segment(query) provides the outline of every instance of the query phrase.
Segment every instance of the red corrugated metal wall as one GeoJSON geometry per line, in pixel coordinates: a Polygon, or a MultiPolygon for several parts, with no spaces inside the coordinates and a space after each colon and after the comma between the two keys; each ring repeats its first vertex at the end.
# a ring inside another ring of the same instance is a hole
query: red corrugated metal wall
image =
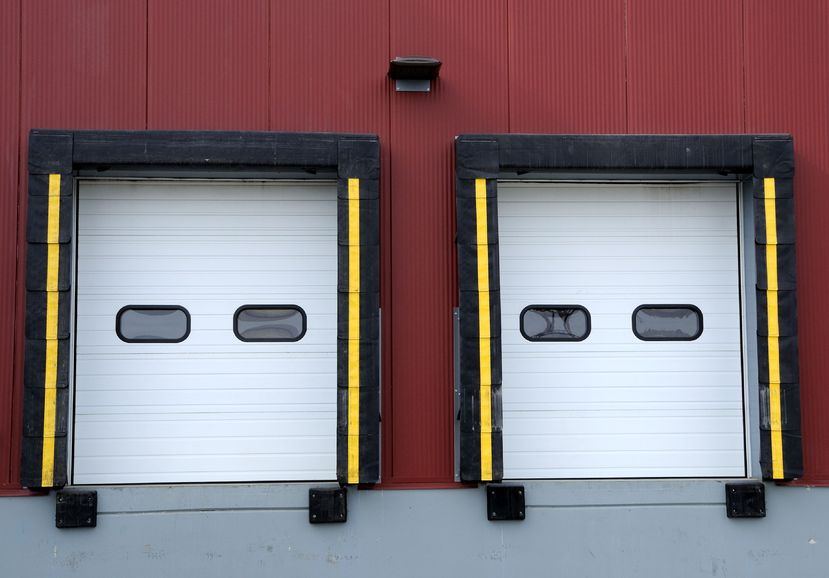
{"type": "Polygon", "coordinates": [[[16,335],[20,335],[20,327],[15,326],[16,266],[16,255],[18,219],[17,207],[20,98],[20,5],[16,2],[4,1],[0,22],[0,85],[0,318],[5,320],[0,338],[0,492],[10,487],[15,487],[19,416],[14,374],[16,335]]]}
{"type": "Polygon", "coordinates": [[[453,479],[452,350],[451,312],[456,300],[452,158],[452,138],[462,132],[642,133],[793,132],[797,157],[798,259],[803,410],[807,482],[829,484],[829,423],[819,417],[829,402],[829,361],[822,350],[829,341],[829,311],[822,296],[829,274],[821,259],[829,250],[823,224],[829,216],[829,198],[822,193],[829,176],[829,36],[829,5],[821,0],[702,0],[692,3],[655,0],[456,0],[380,0],[281,2],[274,0],[2,0],[0,19],[0,213],[0,317],[7,320],[6,332],[0,335],[0,492],[16,489],[22,377],[23,227],[25,212],[27,134],[30,128],[205,129],[368,132],[379,134],[382,144],[383,340],[383,474],[386,484],[444,484],[453,479]],[[445,63],[432,94],[396,94],[385,75],[389,57],[409,54],[436,56],[445,63]]]}

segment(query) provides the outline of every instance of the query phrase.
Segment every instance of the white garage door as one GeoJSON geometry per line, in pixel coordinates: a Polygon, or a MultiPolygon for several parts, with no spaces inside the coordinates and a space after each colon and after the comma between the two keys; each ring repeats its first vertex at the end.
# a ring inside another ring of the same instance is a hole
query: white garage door
{"type": "Polygon", "coordinates": [[[503,353],[504,466],[506,478],[575,478],[743,476],[745,472],[738,239],[737,192],[736,184],[503,184],[499,184],[499,220],[503,353]]]}
{"type": "Polygon", "coordinates": [[[336,460],[336,330],[337,240],[336,187],[332,184],[171,181],[113,182],[89,181],[79,185],[73,482],[77,484],[335,479],[336,460]],[[244,305],[270,306],[241,310],[236,328],[235,313],[244,305]]]}

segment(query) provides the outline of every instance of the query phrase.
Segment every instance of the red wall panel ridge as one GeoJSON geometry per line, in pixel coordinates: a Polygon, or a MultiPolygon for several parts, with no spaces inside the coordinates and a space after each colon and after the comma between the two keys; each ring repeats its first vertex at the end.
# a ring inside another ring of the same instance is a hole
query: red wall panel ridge
{"type": "Polygon", "coordinates": [[[22,128],[25,138],[30,128],[67,128],[144,129],[146,121],[146,0],[75,0],[68,2],[49,0],[26,0],[22,5],[22,30],[23,38],[22,61],[22,128]]]}
{"type": "Polygon", "coordinates": [[[829,92],[829,36],[825,33],[829,22],[829,3],[822,0],[806,0],[784,3],[765,0],[754,0],[745,4],[746,40],[745,44],[747,129],[752,132],[790,132],[794,137],[797,240],[798,302],[802,422],[805,473],[802,483],[829,485],[829,421],[825,416],[829,401],[829,359],[826,355],[826,344],[829,340],[829,308],[826,297],[829,278],[826,256],[829,252],[826,224],[829,220],[829,197],[826,193],[829,180],[829,110],[826,103],[829,92]]]}
{"type": "Polygon", "coordinates": [[[9,489],[17,487],[18,469],[17,446],[19,434],[14,428],[16,409],[13,374],[15,341],[13,333],[8,330],[14,317],[15,307],[15,272],[17,220],[18,153],[20,77],[20,11],[18,2],[3,2],[3,18],[0,22],[0,78],[5,79],[0,84],[0,318],[6,320],[6,330],[0,334],[0,494],[9,489]]]}
{"type": "Polygon", "coordinates": [[[384,482],[451,482],[453,478],[453,405],[452,310],[457,298],[457,284],[455,279],[453,137],[464,132],[508,132],[506,2],[502,0],[444,2],[436,0],[392,2],[390,20],[391,56],[423,55],[438,58],[444,63],[431,93],[391,93],[391,102],[391,206],[391,291],[394,297],[394,324],[384,336],[384,347],[393,349],[392,390],[384,390],[384,482]]]}
{"type": "Polygon", "coordinates": [[[628,132],[633,133],[736,133],[744,131],[742,68],[741,63],[742,24],[741,0],[700,0],[692,2],[666,2],[662,0],[627,0],[628,54],[628,132]]]}
{"type": "Polygon", "coordinates": [[[520,133],[624,133],[626,129],[625,40],[624,0],[513,0],[509,5],[508,23],[509,45],[510,131],[520,133]]]}
{"type": "Polygon", "coordinates": [[[351,0],[347,2],[332,2],[325,0],[309,0],[301,2],[281,2],[274,0],[271,5],[271,92],[270,109],[272,130],[351,132],[375,133],[384,137],[388,128],[389,91],[387,78],[389,37],[388,30],[389,0],[351,0]]]}
{"type": "Polygon", "coordinates": [[[268,71],[269,5],[267,0],[149,0],[148,21],[148,126],[153,129],[268,130],[268,71]]]}

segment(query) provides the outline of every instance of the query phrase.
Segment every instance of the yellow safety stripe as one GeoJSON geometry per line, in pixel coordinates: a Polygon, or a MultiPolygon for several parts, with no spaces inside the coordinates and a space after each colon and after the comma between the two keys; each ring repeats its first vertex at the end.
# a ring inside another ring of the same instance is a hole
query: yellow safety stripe
{"type": "Polygon", "coordinates": [[[349,271],[348,292],[348,447],[348,484],[359,484],[359,438],[360,428],[359,417],[360,401],[359,397],[360,391],[360,220],[359,179],[349,177],[348,182],[349,271]]]}
{"type": "Polygon", "coordinates": [[[492,480],[491,399],[491,389],[492,381],[491,366],[490,311],[488,241],[486,194],[486,179],[476,179],[475,184],[477,242],[479,317],[480,386],[480,431],[481,477],[483,481],[492,480]]]}
{"type": "Polygon", "coordinates": [[[768,337],[769,395],[771,430],[772,477],[776,479],[784,479],[780,385],[781,381],[780,374],[778,299],[777,244],[775,178],[764,178],[764,193],[766,237],[767,299],[768,337]]]}
{"type": "Polygon", "coordinates": [[[46,344],[44,390],[44,410],[41,485],[48,488],[54,484],[54,460],[56,425],[57,362],[58,354],[58,313],[59,295],[58,291],[59,257],[60,203],[61,176],[57,174],[50,174],[49,180],[47,226],[46,322],[45,333],[46,344]]]}

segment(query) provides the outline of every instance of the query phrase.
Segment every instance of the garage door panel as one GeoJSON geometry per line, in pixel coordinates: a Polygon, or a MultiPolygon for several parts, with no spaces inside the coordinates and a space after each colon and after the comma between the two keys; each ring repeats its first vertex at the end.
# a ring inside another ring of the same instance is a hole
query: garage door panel
{"type": "MultiPolygon", "coordinates": [[[[725,279],[722,285],[713,284],[694,272],[666,271],[657,272],[638,270],[632,270],[622,275],[612,276],[613,271],[600,273],[589,271],[580,273],[579,277],[584,285],[594,288],[619,288],[623,291],[627,288],[638,288],[644,285],[648,286],[652,289],[661,286],[668,288],[680,285],[689,293],[698,287],[705,288],[728,287],[725,279]]],[[[573,271],[543,270],[540,265],[537,269],[512,270],[508,267],[501,271],[502,279],[505,275],[509,275],[509,283],[500,285],[502,290],[512,287],[525,287],[529,284],[538,284],[552,286],[561,282],[563,275],[573,274],[573,271]]],[[[562,283],[563,288],[569,287],[567,283],[562,283]]]]}
{"type": "Polygon", "coordinates": [[[698,195],[695,199],[685,198],[695,187],[683,188],[684,192],[661,194],[657,185],[653,185],[650,191],[640,194],[636,192],[637,185],[595,185],[591,186],[591,192],[584,198],[562,199],[568,186],[548,186],[557,197],[553,200],[540,191],[522,193],[521,198],[516,200],[506,207],[503,215],[508,218],[527,215],[548,215],[547,207],[551,206],[555,207],[553,217],[564,213],[569,217],[623,217],[661,217],[722,218],[725,205],[735,208],[731,200],[725,200],[716,196],[716,193],[698,195]],[[591,195],[594,191],[612,189],[624,193],[624,200],[611,200],[597,199],[591,195]]]}
{"type": "MultiPolygon", "coordinates": [[[[556,375],[556,388],[550,388],[550,378],[547,372],[522,371],[523,368],[513,366],[506,369],[511,373],[522,373],[522,383],[513,382],[510,392],[511,398],[519,401],[523,398],[512,398],[524,392],[537,396],[542,400],[547,396],[568,395],[569,389],[584,390],[586,395],[596,396],[596,390],[603,390],[607,396],[618,395],[616,391],[624,391],[629,389],[654,388],[665,389],[658,395],[670,396],[674,391],[678,395],[683,395],[681,389],[692,388],[733,389],[733,381],[741,375],[738,367],[733,371],[710,371],[693,373],[678,373],[672,376],[672,388],[664,388],[664,379],[658,372],[646,371],[636,371],[626,372],[608,371],[616,380],[613,388],[603,384],[597,385],[595,377],[592,373],[583,371],[559,371],[556,375]]],[[[714,395],[714,391],[709,391],[707,395],[714,395]]],[[[742,396],[740,392],[731,395],[742,396]]]]}
{"type": "MultiPolygon", "coordinates": [[[[552,356],[539,353],[532,357],[511,355],[508,350],[503,350],[503,369],[511,375],[534,377],[541,383],[561,382],[555,376],[563,372],[592,374],[593,383],[606,384],[605,376],[610,380],[615,375],[625,375],[624,379],[630,379],[630,375],[648,371],[654,374],[666,374],[681,373],[686,363],[696,369],[691,373],[724,372],[732,372],[736,374],[741,370],[741,361],[734,357],[740,352],[736,349],[733,356],[710,357],[700,356],[695,358],[696,362],[690,362],[686,357],[653,357],[647,356],[633,357],[616,352],[600,352],[578,356],[552,356]],[[599,358],[606,362],[600,364],[599,358]],[[704,369],[699,368],[704,365],[704,369]]],[[[516,377],[516,382],[523,383],[525,378],[520,378],[516,377]]]]}
{"type": "MultiPolygon", "coordinates": [[[[744,467],[722,466],[708,467],[694,466],[666,467],[658,464],[653,467],[613,467],[592,466],[588,468],[557,468],[560,472],[559,479],[588,479],[649,478],[735,478],[744,476],[744,467]]],[[[515,473],[515,478],[526,479],[535,479],[546,478],[552,464],[546,463],[536,468],[528,469],[511,468],[515,473]]],[[[507,463],[505,458],[505,468],[507,463]]]]}
{"type": "Polygon", "coordinates": [[[292,353],[290,357],[275,362],[273,352],[268,354],[226,355],[229,361],[240,360],[230,369],[222,358],[211,352],[197,354],[190,352],[187,357],[193,364],[182,364],[179,359],[171,359],[169,355],[151,353],[141,356],[137,355],[125,356],[122,352],[119,356],[100,357],[96,360],[89,357],[87,367],[78,367],[79,376],[90,375],[106,375],[116,377],[126,374],[134,375],[157,376],[159,382],[166,380],[172,383],[180,381],[176,376],[201,376],[206,380],[213,375],[250,376],[280,376],[284,379],[286,374],[298,376],[335,373],[336,361],[330,354],[326,355],[310,353],[306,354],[292,353]]]}
{"type": "Polygon", "coordinates": [[[509,461],[505,460],[505,466],[523,474],[521,477],[537,477],[537,474],[554,467],[560,470],[564,478],[593,477],[684,477],[702,475],[731,477],[742,476],[742,467],[732,465],[742,459],[742,450],[732,451],[705,450],[697,452],[686,451],[682,456],[673,451],[641,451],[634,454],[637,465],[635,469],[630,466],[630,452],[592,452],[588,453],[570,452],[545,452],[517,454],[509,461]],[[701,475],[699,469],[688,466],[688,461],[696,458],[710,464],[705,467],[701,475]],[[596,463],[603,464],[597,467],[596,463]]]}
{"type": "MultiPolygon", "coordinates": [[[[202,298],[189,297],[186,302],[178,303],[189,311],[198,311],[203,323],[212,324],[222,322],[227,323],[229,313],[231,322],[233,313],[242,305],[251,304],[268,304],[264,301],[251,301],[258,297],[273,299],[282,297],[282,304],[292,304],[288,299],[291,295],[277,290],[256,294],[247,294],[229,299],[216,296],[206,296],[202,298]]],[[[301,306],[309,316],[314,315],[321,322],[327,324],[320,327],[328,327],[327,322],[337,315],[336,303],[327,294],[331,287],[321,286],[327,290],[316,294],[303,292],[299,287],[293,295],[298,296],[302,303],[293,303],[301,306]]],[[[104,323],[113,324],[117,313],[126,303],[124,297],[114,298],[110,296],[100,298],[86,295],[82,302],[90,322],[95,324],[104,323]]],[[[136,298],[145,298],[147,294],[142,294],[136,298]]],[[[159,291],[158,296],[168,296],[159,291]]]]}
{"type": "MultiPolygon", "coordinates": [[[[250,437],[279,436],[287,438],[309,436],[331,437],[329,415],[322,415],[314,419],[291,419],[276,413],[263,412],[258,414],[228,412],[213,415],[179,412],[149,415],[137,414],[130,416],[92,415],[76,428],[76,456],[87,456],[91,453],[81,442],[87,439],[109,440],[128,439],[154,440],[159,447],[165,445],[168,439],[212,437],[221,437],[239,442],[250,437]]],[[[117,443],[113,443],[108,451],[121,455],[121,449],[117,443]]],[[[237,449],[243,453],[246,443],[237,443],[237,449]]]]}
{"type": "Polygon", "coordinates": [[[176,241],[162,244],[137,241],[126,243],[117,235],[110,238],[109,242],[94,245],[86,250],[86,254],[98,258],[121,259],[139,261],[149,256],[157,258],[184,258],[197,254],[207,254],[216,259],[261,258],[269,258],[290,248],[292,256],[328,256],[330,252],[330,237],[326,235],[315,236],[303,235],[303,243],[297,243],[295,238],[285,235],[269,235],[267,239],[255,239],[235,238],[218,240],[212,239],[195,240],[177,235],[167,235],[165,241],[176,241]]]}
{"type": "Polygon", "coordinates": [[[658,409],[687,407],[692,409],[714,407],[729,408],[734,409],[735,405],[741,409],[742,397],[739,392],[735,393],[728,382],[723,382],[720,386],[705,386],[706,391],[698,391],[704,386],[673,387],[669,390],[656,384],[648,386],[631,386],[621,382],[616,385],[605,389],[594,386],[558,386],[554,392],[547,387],[523,388],[513,388],[511,392],[511,411],[522,411],[545,410],[553,408],[570,409],[586,408],[611,410],[617,407],[646,408],[658,409]],[[705,401],[699,401],[701,395],[705,395],[705,401]],[[597,393],[601,393],[601,398],[597,400],[597,393]]]}
{"type": "Polygon", "coordinates": [[[499,243],[502,309],[502,344],[505,477],[592,477],[744,475],[743,405],[736,186],[732,184],[685,184],[679,185],[502,183],[499,187],[499,243]],[[521,311],[530,304],[581,305],[591,313],[591,332],[583,342],[529,342],[519,332],[521,311]],[[691,304],[702,310],[704,331],[695,341],[641,341],[632,332],[632,313],[642,304],[691,304]]]}
{"type": "Polygon", "coordinates": [[[82,183],[79,191],[74,483],[91,483],[334,479],[336,460],[337,245],[336,190],[333,184],[176,181],[82,183]],[[116,313],[126,305],[179,305],[190,314],[190,335],[180,343],[124,343],[115,334],[116,313]],[[241,342],[232,331],[237,308],[251,304],[296,305],[306,311],[307,333],[297,342],[241,342]]]}
{"type": "MultiPolygon", "coordinates": [[[[305,295],[312,298],[325,297],[330,289],[326,284],[317,284],[299,285],[296,278],[283,278],[274,284],[254,287],[246,283],[244,296],[237,296],[232,300],[234,304],[240,301],[247,303],[253,302],[262,303],[274,297],[274,292],[284,296],[305,295]]],[[[187,286],[191,302],[222,300],[230,302],[226,295],[228,285],[210,284],[211,285],[187,286]]],[[[111,283],[105,283],[98,286],[87,285],[83,290],[84,294],[77,299],[78,304],[83,303],[87,305],[97,303],[103,300],[113,300],[112,292],[120,287],[111,283]]],[[[143,286],[141,296],[159,299],[170,300],[178,295],[172,295],[166,288],[143,286]]],[[[120,297],[115,304],[123,304],[124,298],[120,297]]]]}
{"type": "MultiPolygon", "coordinates": [[[[563,452],[522,452],[514,456],[511,465],[517,468],[531,468],[540,463],[544,465],[544,459],[560,468],[587,468],[600,459],[604,468],[622,468],[631,466],[626,452],[610,451],[591,452],[571,451],[563,452]]],[[[639,450],[635,452],[637,460],[643,468],[687,468],[687,458],[696,456],[710,461],[711,467],[728,467],[735,457],[741,457],[732,450],[705,449],[701,451],[687,450],[685,455],[678,455],[672,448],[668,450],[639,450]]]]}
{"type": "MultiPolygon", "coordinates": [[[[144,227],[138,227],[133,220],[126,217],[119,219],[103,214],[100,219],[80,220],[80,226],[88,228],[97,226],[101,227],[94,236],[103,241],[115,237],[120,237],[120,233],[125,230],[137,237],[146,237],[155,238],[163,229],[168,237],[198,237],[207,240],[221,238],[221,236],[242,237],[253,235],[260,235],[267,239],[268,235],[276,235],[280,238],[289,238],[293,235],[301,237],[305,235],[324,235],[328,227],[313,216],[293,215],[282,215],[270,217],[253,216],[248,218],[240,217],[229,217],[232,223],[226,223],[224,215],[202,216],[197,225],[186,223],[179,216],[159,215],[145,215],[145,218],[152,220],[152,224],[144,227]],[[279,232],[273,233],[276,228],[279,232]]],[[[329,217],[329,226],[336,223],[336,217],[329,217]]]]}
{"type": "MultiPolygon", "coordinates": [[[[223,373],[206,376],[202,372],[182,373],[178,374],[180,378],[165,384],[156,380],[148,382],[145,376],[137,374],[121,375],[120,370],[116,373],[86,374],[85,383],[85,391],[116,391],[120,390],[163,391],[172,390],[196,393],[208,390],[222,390],[228,387],[227,379],[223,373]]],[[[282,373],[274,372],[268,374],[271,378],[264,387],[268,388],[291,391],[298,395],[305,393],[312,400],[318,395],[330,397],[330,380],[328,371],[321,371],[315,374],[305,373],[294,375],[290,382],[282,378],[282,373]]],[[[245,389],[262,389],[261,373],[247,374],[233,372],[232,390],[237,391],[245,389]]]]}
{"type": "Polygon", "coordinates": [[[142,258],[97,257],[93,265],[85,270],[89,273],[101,273],[107,275],[114,273],[153,275],[174,275],[182,278],[185,282],[190,281],[190,274],[218,273],[243,276],[262,274],[262,267],[279,271],[336,271],[336,262],[332,264],[330,256],[294,255],[285,257],[271,256],[262,256],[255,259],[246,259],[242,256],[219,257],[206,253],[206,255],[181,257],[166,256],[162,259],[150,257],[142,258]]]}
{"type": "MultiPolygon", "coordinates": [[[[224,320],[223,327],[206,328],[201,324],[191,323],[191,334],[187,339],[186,352],[191,353],[199,353],[214,352],[220,354],[226,351],[234,351],[248,353],[265,351],[291,353],[313,352],[312,351],[335,353],[335,347],[331,344],[336,343],[337,334],[336,330],[311,330],[318,325],[318,320],[309,320],[307,334],[298,342],[288,342],[292,345],[271,343],[266,347],[256,342],[243,342],[239,341],[228,343],[225,333],[232,331],[233,323],[232,313],[224,320]]],[[[114,330],[114,320],[110,319],[98,329],[79,332],[78,336],[84,340],[84,348],[78,348],[79,353],[86,353],[89,347],[94,347],[97,353],[116,353],[123,348],[120,344],[112,342],[110,335],[114,330]]],[[[166,349],[153,344],[134,343],[131,353],[143,353],[162,352],[174,356],[178,350],[169,345],[166,349]]],[[[198,315],[191,311],[191,318],[198,315]]],[[[186,351],[183,347],[179,351],[186,351]]]]}
{"type": "MultiPolygon", "coordinates": [[[[632,314],[636,307],[645,303],[668,303],[667,298],[664,293],[653,291],[649,293],[657,298],[651,301],[642,301],[640,291],[635,292],[636,299],[621,295],[608,295],[600,300],[592,299],[587,295],[583,295],[576,292],[569,293],[565,291],[547,292],[542,293],[536,290],[523,291],[518,288],[510,292],[510,297],[501,300],[502,313],[504,317],[517,327],[520,314],[529,302],[535,304],[552,303],[551,299],[556,299],[556,303],[569,304],[578,304],[584,307],[592,314],[600,314],[607,320],[606,325],[617,327],[624,325],[630,327],[632,314]]],[[[695,304],[703,314],[705,325],[709,326],[709,320],[724,327],[731,327],[733,322],[739,319],[739,314],[733,311],[735,301],[730,290],[724,290],[721,298],[707,294],[705,298],[695,299],[695,304]]],[[[682,294],[675,294],[672,303],[681,303],[682,294]]]]}
{"type": "Polygon", "coordinates": [[[608,245],[604,240],[604,236],[574,238],[568,235],[557,235],[550,231],[529,232],[518,229],[507,238],[499,237],[499,253],[508,267],[510,258],[529,259],[550,256],[550,246],[566,245],[568,249],[566,255],[558,255],[557,260],[563,264],[577,262],[586,259],[600,259],[608,261],[618,259],[630,261],[634,260],[630,254],[630,247],[636,245],[638,254],[643,258],[659,260],[676,259],[686,260],[698,257],[715,261],[724,258],[722,251],[722,239],[708,236],[662,238],[658,244],[641,244],[642,236],[629,236],[620,238],[618,242],[608,245]],[[534,243],[526,244],[526,238],[531,238],[534,243]]]}
{"type": "MultiPolygon", "coordinates": [[[[293,273],[308,272],[332,275],[336,278],[336,262],[333,267],[317,268],[303,268],[299,271],[293,271],[287,267],[276,271],[253,270],[242,275],[231,273],[232,278],[216,279],[216,271],[210,272],[188,271],[177,273],[154,275],[154,271],[138,272],[120,272],[123,283],[129,285],[134,291],[124,295],[126,301],[144,286],[167,291],[167,299],[172,300],[193,290],[198,290],[207,286],[214,292],[220,289],[227,290],[238,288],[242,284],[247,288],[264,292],[268,289],[285,283],[286,271],[293,273]]],[[[112,284],[110,274],[91,271],[82,281],[90,285],[100,285],[106,288],[116,288],[112,284]]],[[[323,288],[324,284],[314,284],[319,290],[323,288]]]]}
{"type": "MultiPolygon", "coordinates": [[[[504,437],[505,443],[519,440],[521,435],[555,435],[559,434],[574,435],[589,435],[602,434],[608,436],[624,434],[646,434],[656,436],[666,434],[702,434],[742,433],[742,427],[734,419],[743,417],[740,411],[725,411],[726,415],[706,415],[699,411],[689,410],[687,412],[675,411],[665,415],[652,416],[626,415],[622,412],[611,414],[603,411],[588,415],[531,416],[505,410],[504,419],[510,422],[509,432],[505,430],[504,437]]],[[[631,446],[630,451],[634,452],[638,449],[631,446]]]]}
{"type": "MultiPolygon", "coordinates": [[[[587,339],[591,342],[581,347],[581,351],[612,353],[617,352],[633,352],[641,350],[641,345],[637,343],[620,343],[620,338],[624,337],[632,331],[630,323],[627,328],[621,329],[598,331],[592,331],[587,339]]],[[[740,335],[729,329],[722,329],[710,328],[706,325],[703,332],[706,338],[705,343],[700,343],[696,349],[696,353],[732,351],[740,351],[733,347],[735,337],[740,335]]],[[[526,340],[519,334],[503,341],[505,351],[511,347],[524,349],[526,340]]],[[[680,349],[664,342],[653,342],[656,346],[651,348],[654,355],[680,349]]],[[[545,345],[539,344],[539,349],[545,345]]]]}
{"type": "Polygon", "coordinates": [[[729,221],[727,217],[712,218],[706,217],[687,216],[672,218],[668,215],[642,216],[629,216],[624,218],[631,227],[636,227],[633,231],[605,226],[595,215],[569,215],[552,219],[534,214],[530,214],[513,217],[499,214],[499,222],[510,228],[520,228],[526,234],[549,231],[551,227],[555,227],[555,238],[565,238],[574,239],[599,236],[617,238],[621,241],[631,242],[662,237],[685,237],[708,236],[712,233],[728,230],[729,221]],[[576,223],[577,217],[583,217],[584,222],[576,223]]]}
{"type": "Polygon", "coordinates": [[[87,391],[79,392],[76,399],[85,414],[113,411],[144,413],[142,412],[213,411],[218,409],[232,413],[239,413],[252,410],[290,414],[297,412],[310,419],[313,412],[335,410],[335,404],[323,389],[299,395],[295,388],[290,390],[259,387],[258,389],[242,389],[230,388],[212,390],[209,397],[194,394],[192,390],[170,389],[155,391],[150,400],[143,389],[104,391],[87,391]]]}
{"type": "MultiPolygon", "coordinates": [[[[686,274],[695,272],[726,271],[733,273],[733,257],[708,256],[704,259],[695,259],[690,256],[680,259],[675,256],[638,258],[627,256],[602,256],[592,257],[561,258],[556,259],[557,267],[555,274],[602,272],[624,274],[632,273],[667,274],[682,272],[686,274]]],[[[535,257],[519,256],[511,256],[502,252],[502,257],[507,257],[503,271],[514,274],[536,274],[549,264],[549,259],[539,255],[535,257]]]]}
{"type": "MultiPolygon", "coordinates": [[[[204,437],[178,438],[170,441],[162,446],[152,443],[152,440],[132,439],[122,439],[119,443],[125,454],[132,456],[152,456],[156,455],[173,456],[216,456],[230,454],[239,450],[238,445],[233,439],[215,437],[204,437]]],[[[326,436],[293,436],[287,437],[274,436],[262,437],[248,437],[245,448],[239,455],[269,454],[274,446],[284,447],[284,454],[324,454],[328,452],[326,436]]],[[[90,440],[85,444],[93,455],[108,451],[106,440],[90,440]]]]}
{"type": "Polygon", "coordinates": [[[592,453],[622,453],[633,447],[647,447],[649,451],[674,451],[678,448],[684,450],[700,452],[715,451],[728,453],[735,450],[723,450],[722,448],[741,448],[742,438],[741,433],[714,433],[700,436],[699,440],[691,440],[682,433],[667,433],[656,436],[645,433],[618,433],[611,436],[605,434],[577,435],[562,434],[553,439],[542,435],[522,435],[522,452],[516,452],[516,455],[536,455],[536,463],[525,463],[524,468],[538,467],[546,458],[540,455],[548,451],[559,453],[573,452],[592,453]],[[603,450],[598,452],[594,451],[599,439],[603,450]]]}
{"type": "Polygon", "coordinates": [[[74,466],[83,473],[76,474],[77,483],[155,483],[163,480],[168,483],[187,482],[210,482],[220,479],[231,482],[246,481],[248,473],[254,473],[259,480],[281,480],[288,476],[292,479],[319,479],[325,476],[328,470],[335,466],[326,456],[280,454],[252,455],[224,454],[208,459],[204,456],[183,455],[177,456],[154,455],[143,457],[106,456],[99,458],[77,458],[74,466]]]}

